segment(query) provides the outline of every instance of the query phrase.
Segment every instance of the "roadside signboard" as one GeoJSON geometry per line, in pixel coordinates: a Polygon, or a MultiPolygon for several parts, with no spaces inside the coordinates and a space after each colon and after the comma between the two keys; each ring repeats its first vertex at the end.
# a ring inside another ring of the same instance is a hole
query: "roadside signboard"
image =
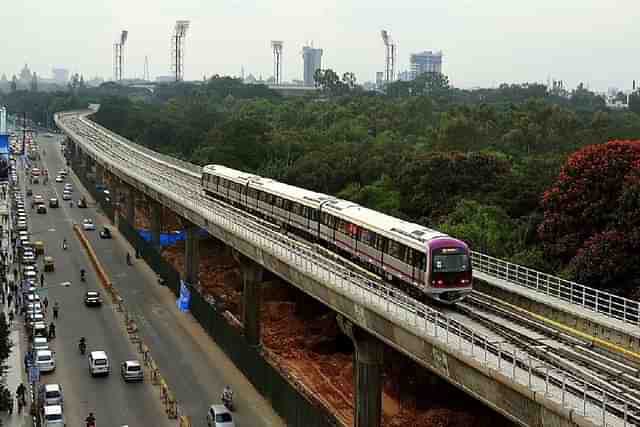
{"type": "Polygon", "coordinates": [[[40,371],[38,367],[36,366],[31,366],[29,369],[29,381],[31,384],[35,384],[39,382],[40,378],[40,371]]]}

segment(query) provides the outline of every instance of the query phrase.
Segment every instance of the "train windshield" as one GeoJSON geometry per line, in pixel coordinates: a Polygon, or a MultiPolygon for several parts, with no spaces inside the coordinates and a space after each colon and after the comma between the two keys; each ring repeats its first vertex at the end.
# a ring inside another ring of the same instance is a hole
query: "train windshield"
{"type": "Polygon", "coordinates": [[[464,248],[444,248],[440,249],[434,250],[432,266],[432,271],[435,273],[455,273],[470,271],[470,262],[469,257],[465,252],[464,248]]]}

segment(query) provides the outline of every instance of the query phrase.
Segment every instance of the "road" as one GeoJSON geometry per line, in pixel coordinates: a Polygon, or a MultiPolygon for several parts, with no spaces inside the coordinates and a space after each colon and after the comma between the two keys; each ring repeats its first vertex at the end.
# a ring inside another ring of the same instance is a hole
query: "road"
{"type": "MultiPolygon", "coordinates": [[[[63,204],[59,209],[48,209],[47,215],[30,212],[30,230],[33,241],[42,240],[45,244],[46,254],[55,257],[55,272],[45,274],[45,286],[49,304],[48,320],[51,320],[54,300],[60,303],[60,317],[56,322],[57,335],[52,345],[56,355],[57,368],[52,374],[42,374],[41,383],[62,383],[65,395],[64,415],[68,426],[80,426],[90,411],[94,413],[98,425],[111,426],[175,426],[175,421],[170,422],[165,415],[158,398],[158,393],[149,382],[125,384],[119,374],[119,363],[125,359],[137,358],[137,352],[128,339],[121,320],[108,302],[101,307],[87,308],[82,301],[86,290],[99,290],[97,279],[86,254],[72,233],[73,211],[63,204]],[[77,343],[80,336],[86,336],[88,343],[88,351],[100,349],[107,351],[113,371],[108,377],[94,378],[89,375],[87,357],[79,353],[77,343]],[[79,268],[84,268],[89,276],[86,284],[79,281],[79,268]],[[69,249],[63,252],[61,245],[63,237],[69,242],[69,249]],[[71,286],[60,285],[69,281],[71,286]]],[[[36,184],[31,186],[35,194],[42,194],[46,201],[58,192],[63,184],[57,184],[51,179],[48,185],[36,184]]],[[[48,140],[43,138],[40,143],[43,148],[49,148],[48,140]]],[[[30,198],[26,198],[25,204],[28,212],[30,207],[30,198]]],[[[59,169],[47,164],[51,173],[59,169]]],[[[27,180],[21,177],[23,189],[27,180]]],[[[23,338],[22,345],[27,344],[23,338]]]]}
{"type": "MultiPolygon", "coordinates": [[[[111,228],[115,238],[111,240],[100,239],[97,231],[87,233],[91,242],[115,286],[124,300],[130,314],[136,317],[141,337],[150,348],[153,357],[186,414],[191,416],[193,427],[205,426],[205,416],[208,405],[219,402],[219,394],[227,383],[233,388],[237,409],[233,416],[237,427],[284,427],[285,423],[274,411],[269,403],[262,397],[211,339],[190,314],[181,313],[177,308],[175,296],[165,287],[158,285],[156,275],[142,261],[136,260],[134,267],[126,266],[125,252],[134,253],[128,243],[99,211],[91,203],[89,209],[70,208],[67,203],[63,203],[60,210],[64,212],[66,229],[70,228],[71,220],[79,224],[85,216],[93,218],[99,229],[105,224],[111,228]]],[[[64,164],[59,147],[59,137],[46,139],[40,146],[46,149],[45,161],[51,171],[58,171],[64,164]]],[[[78,180],[71,174],[69,179],[74,185],[76,197],[82,194],[91,199],[78,180]]],[[[74,241],[72,251],[79,251],[78,243],[74,241]]],[[[81,265],[78,260],[73,271],[77,272],[81,265]]],[[[57,184],[56,189],[61,193],[63,184],[57,184]]],[[[92,284],[95,279],[90,275],[92,284]]]]}

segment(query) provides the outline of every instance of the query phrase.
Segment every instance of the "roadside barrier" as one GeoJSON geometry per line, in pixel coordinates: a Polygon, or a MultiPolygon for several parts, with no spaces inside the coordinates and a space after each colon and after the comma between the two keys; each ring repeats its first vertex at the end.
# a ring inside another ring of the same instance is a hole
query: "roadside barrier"
{"type": "Polygon", "coordinates": [[[146,367],[147,376],[153,385],[160,387],[160,399],[163,404],[165,412],[168,418],[178,420],[178,427],[191,427],[190,417],[184,415],[175,397],[152,357],[149,347],[145,344],[140,336],[138,326],[135,320],[134,316],[130,315],[122,298],[117,290],[113,286],[106,271],[102,266],[93,248],[80,227],[76,223],[73,228],[77,236],[88,255],[102,285],[109,294],[116,311],[122,313],[122,317],[130,342],[137,345],[137,350],[141,354],[142,362],[146,367]]]}

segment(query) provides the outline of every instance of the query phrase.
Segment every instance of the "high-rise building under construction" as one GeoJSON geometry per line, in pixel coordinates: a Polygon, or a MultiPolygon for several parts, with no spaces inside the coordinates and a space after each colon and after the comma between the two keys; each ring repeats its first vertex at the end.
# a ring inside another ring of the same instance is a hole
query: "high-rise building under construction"
{"type": "Polygon", "coordinates": [[[304,84],[307,86],[311,86],[315,85],[314,77],[316,70],[321,69],[321,63],[323,51],[322,49],[319,49],[308,46],[304,46],[302,50],[302,54],[304,63],[304,84]]]}
{"type": "Polygon", "coordinates": [[[419,75],[425,73],[442,73],[442,51],[435,52],[429,51],[425,51],[423,52],[410,55],[411,77],[413,80],[419,75]]]}

